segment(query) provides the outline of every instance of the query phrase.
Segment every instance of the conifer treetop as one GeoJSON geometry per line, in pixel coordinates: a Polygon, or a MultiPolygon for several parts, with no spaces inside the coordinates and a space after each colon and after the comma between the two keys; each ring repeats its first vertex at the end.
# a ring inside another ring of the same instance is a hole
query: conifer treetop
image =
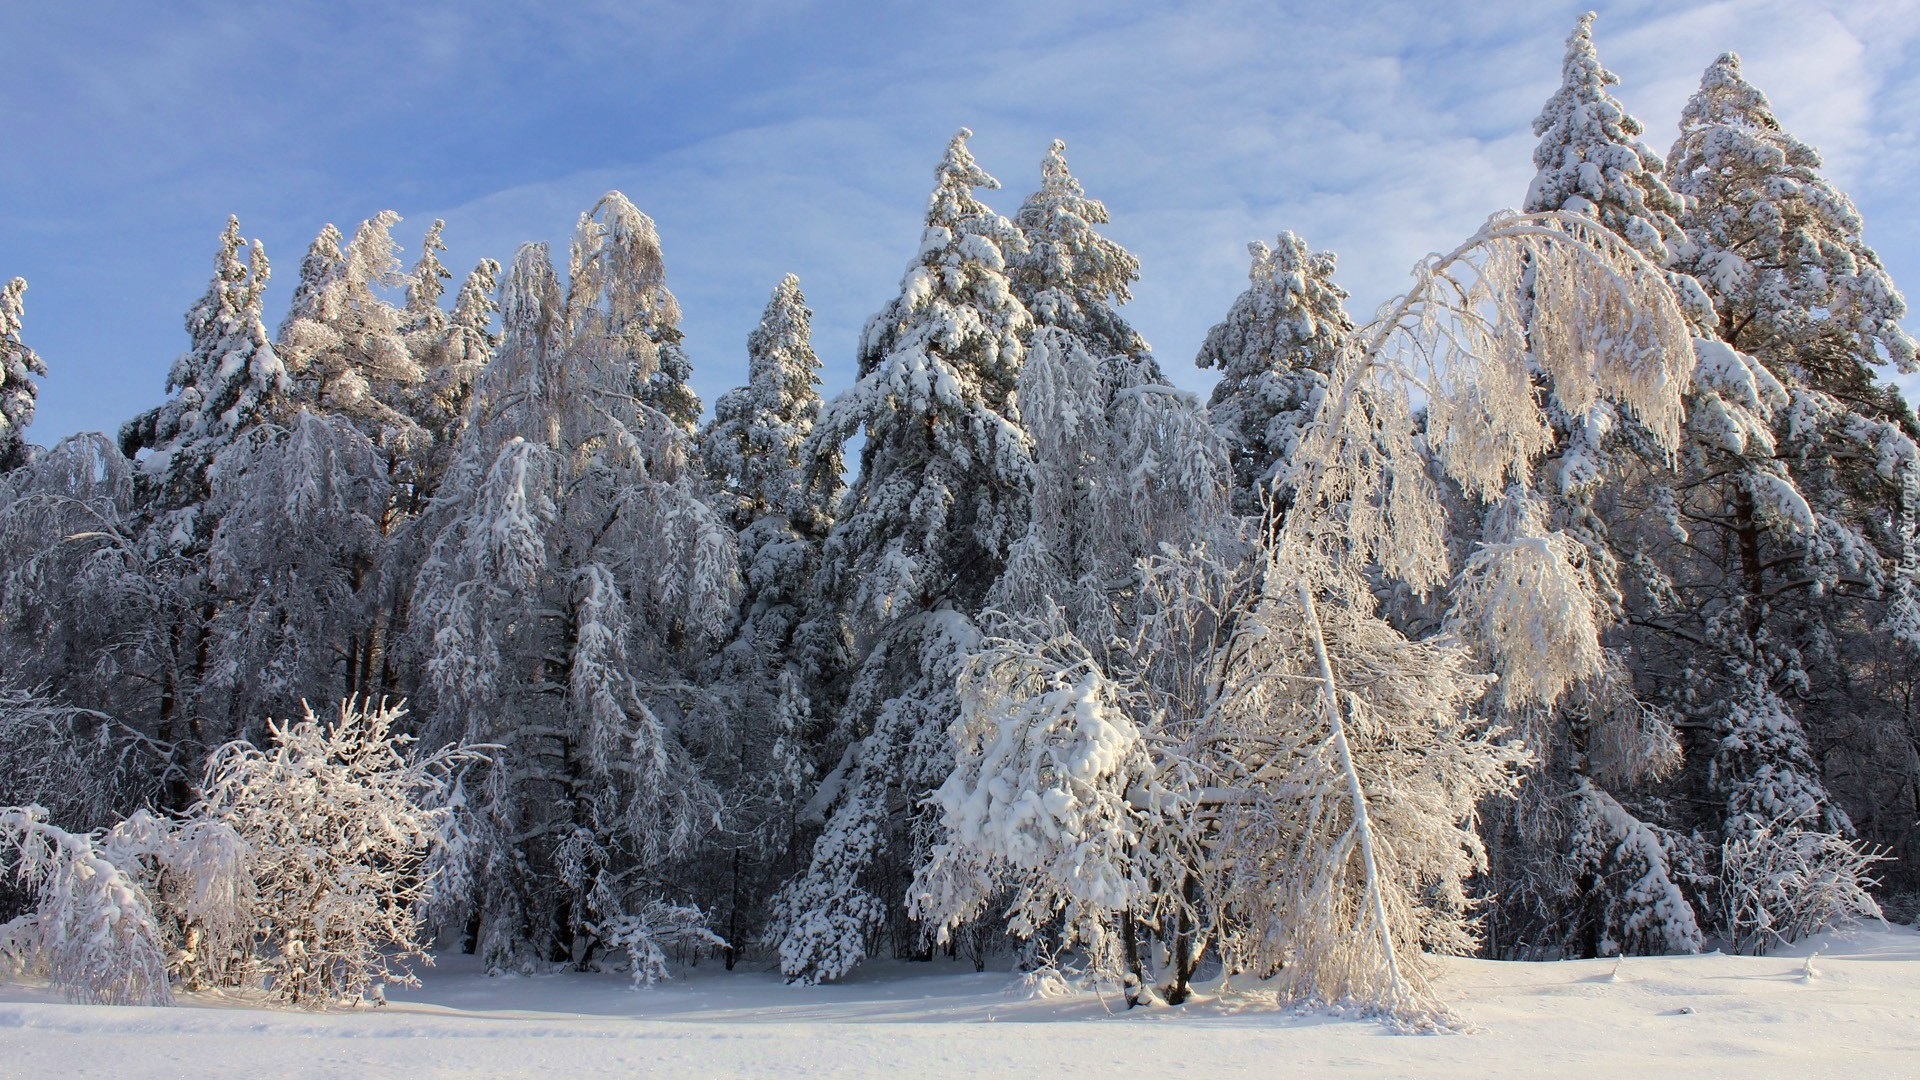
{"type": "Polygon", "coordinates": [[[1645,129],[1608,90],[1621,80],[1601,64],[1592,41],[1593,12],[1584,13],[1567,41],[1562,84],[1533,123],[1533,132],[1541,138],[1533,157],[1537,170],[1522,210],[1529,213],[1565,210],[1597,218],[1656,264],[1664,264],[1672,254],[1669,245],[1682,237],[1676,221],[1682,207],[1661,177],[1662,161],[1640,138],[1645,129]]]}
{"type": "Polygon", "coordinates": [[[1916,344],[1899,324],[1908,308],[1878,256],[1863,240],[1863,219],[1850,199],[1822,175],[1820,154],[1782,129],[1765,95],[1745,79],[1737,53],[1724,53],[1706,69],[1699,89],[1683,109],[1679,135],[1667,163],[1677,188],[1691,201],[1684,221],[1695,248],[1685,263],[1722,308],[1720,335],[1741,350],[1777,357],[1783,351],[1805,350],[1815,339],[1839,331],[1862,355],[1916,371],[1916,344]]]}
{"type": "Polygon", "coordinates": [[[246,428],[272,420],[284,404],[290,385],[287,370],[268,339],[261,321],[262,299],[271,271],[262,243],[253,240],[247,260],[240,259],[247,246],[236,217],[230,217],[222,234],[215,272],[207,292],[185,316],[192,347],[172,365],[166,387],[175,397],[122,426],[121,447],[130,454],[146,448],[157,451],[142,462],[143,473],[161,480],[167,502],[195,501],[204,483],[204,468],[216,452],[246,428]]]}
{"type": "Polygon", "coordinates": [[[37,389],[30,376],[46,376],[47,370],[41,358],[22,341],[23,295],[28,283],[16,276],[0,288],[0,473],[23,463],[26,455],[24,430],[32,421],[35,410],[37,389]]]}
{"type": "Polygon", "coordinates": [[[1042,162],[1042,185],[1024,201],[1015,218],[1027,243],[1027,252],[1010,260],[1010,278],[1039,326],[1056,326],[1073,332],[1099,360],[1118,354],[1150,361],[1147,343],[1114,310],[1131,300],[1131,284],[1139,279],[1139,259],[1095,228],[1110,221],[1108,210],[1102,202],[1088,197],[1069,169],[1064,154],[1066,143],[1056,138],[1042,162]]]}

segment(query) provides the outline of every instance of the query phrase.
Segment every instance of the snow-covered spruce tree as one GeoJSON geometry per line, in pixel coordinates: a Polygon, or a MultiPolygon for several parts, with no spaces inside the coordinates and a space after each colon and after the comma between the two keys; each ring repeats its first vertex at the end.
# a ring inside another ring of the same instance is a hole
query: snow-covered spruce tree
{"type": "MultiPolygon", "coordinates": [[[[1680,765],[1671,712],[1640,701],[1635,680],[1638,657],[1620,623],[1626,612],[1621,577],[1639,521],[1623,518],[1623,486],[1658,482],[1673,469],[1672,447],[1605,397],[1565,390],[1537,366],[1530,376],[1531,391],[1546,408],[1550,431],[1538,464],[1537,497],[1490,492],[1471,539],[1493,551],[1550,527],[1565,537],[1562,552],[1591,582],[1598,607],[1575,614],[1605,633],[1595,672],[1549,708],[1515,705],[1503,688],[1481,707],[1522,735],[1536,756],[1516,799],[1489,807],[1484,829],[1491,853],[1491,890],[1498,897],[1488,920],[1488,945],[1495,955],[1604,955],[1616,950],[1695,951],[1700,932],[1690,904],[1666,902],[1678,895],[1666,846],[1641,843],[1660,832],[1633,816],[1661,813],[1649,794],[1653,785],[1680,765]]],[[[1535,121],[1537,174],[1526,198],[1527,211],[1575,213],[1596,222],[1663,269],[1687,246],[1676,221],[1682,205],[1663,180],[1661,161],[1639,138],[1644,128],[1608,90],[1620,81],[1597,59],[1588,13],[1567,40],[1562,84],[1535,121]]],[[[1667,268],[1666,283],[1697,333],[1711,319],[1711,306],[1693,280],[1667,268]]],[[[1463,587],[1475,589],[1474,555],[1463,587]]],[[[1522,307],[1527,320],[1554,317],[1522,307]]]]}
{"type": "Polygon", "coordinates": [[[1195,363],[1218,370],[1221,376],[1213,391],[1207,411],[1227,444],[1233,467],[1233,505],[1236,513],[1253,518],[1265,512],[1273,483],[1291,457],[1303,429],[1317,411],[1328,373],[1339,354],[1351,347],[1355,326],[1343,307],[1347,294],[1332,281],[1337,261],[1331,252],[1312,253],[1300,237],[1283,231],[1271,249],[1261,242],[1248,245],[1252,260],[1249,287],[1235,301],[1225,320],[1210,329],[1195,363]]]}
{"type": "MultiPolygon", "coordinates": [[[[173,364],[166,386],[175,396],[121,427],[120,447],[129,458],[139,455],[134,474],[133,557],[140,566],[155,623],[137,630],[138,648],[119,659],[149,685],[145,697],[155,714],[150,730],[160,742],[175,747],[166,803],[174,809],[184,808],[187,779],[198,774],[202,755],[236,733],[209,727],[201,713],[209,643],[205,633],[219,603],[207,574],[207,550],[218,520],[207,509],[214,460],[255,427],[287,416],[291,383],[261,320],[262,299],[270,269],[262,246],[256,240],[245,263],[238,219],[228,218],[209,291],[186,314],[191,348],[173,364]]],[[[118,717],[134,724],[134,716],[120,711],[118,717]]]]}
{"type": "Polygon", "coordinates": [[[256,240],[246,263],[240,258],[244,246],[237,219],[230,217],[216,259],[216,272],[207,294],[189,310],[186,321],[192,347],[172,365],[165,388],[175,396],[122,426],[119,444],[130,458],[147,451],[141,460],[142,502],[151,512],[172,515],[175,523],[188,528],[170,530],[169,535],[190,536],[192,508],[206,497],[208,466],[216,454],[248,428],[284,411],[290,384],[286,368],[269,341],[261,317],[263,293],[271,270],[262,247],[256,240]]]}
{"type": "Polygon", "coordinates": [[[44,377],[47,373],[44,362],[21,339],[25,280],[15,277],[0,287],[0,474],[26,463],[30,449],[25,440],[25,429],[33,422],[38,386],[32,381],[34,376],[44,377]]]}
{"type": "MultiPolygon", "coordinates": [[[[692,367],[683,345],[684,335],[679,327],[680,313],[678,302],[666,286],[664,271],[656,259],[650,270],[633,265],[616,266],[612,273],[645,275],[649,284],[635,290],[627,302],[631,309],[623,317],[619,333],[635,340],[629,347],[646,353],[650,359],[633,365],[630,371],[631,391],[643,406],[668,419],[682,434],[690,437],[696,435],[703,404],[690,386],[692,367]],[[644,337],[652,348],[644,350],[637,338],[644,337]]],[[[578,278],[581,270],[579,244],[575,244],[569,278],[578,278]]],[[[649,245],[657,252],[658,242],[649,229],[649,245]]],[[[588,215],[582,215],[582,228],[588,227],[588,215]]]]}
{"type": "Polygon", "coordinates": [[[765,917],[763,883],[773,878],[792,848],[800,804],[810,797],[819,766],[814,759],[818,736],[809,693],[821,674],[809,643],[801,638],[803,626],[820,627],[812,585],[840,489],[838,446],[822,448],[831,457],[814,468],[807,445],[822,405],[818,390],[820,363],[810,342],[810,315],[796,277],[788,274],[774,290],[758,326],[748,336],[748,384],[723,395],[715,404],[715,421],[702,433],[702,454],[739,533],[744,589],[733,637],[707,671],[714,711],[700,736],[732,802],[724,875],[715,875],[731,964],[765,917]]]}
{"type": "Polygon", "coordinates": [[[478,949],[492,965],[524,967],[566,959],[587,966],[608,946],[612,922],[671,886],[655,875],[687,854],[716,823],[722,801],[686,746],[692,674],[733,620],[738,586],[735,539],[704,498],[681,426],[631,395],[635,377],[650,376],[660,348],[652,333],[660,310],[671,306],[653,223],[619,193],[609,193],[583,218],[571,253],[574,272],[564,292],[543,245],[522,247],[502,289],[503,339],[479,381],[452,468],[420,525],[430,550],[415,589],[410,626],[424,660],[433,731],[450,740],[499,746],[471,789],[476,817],[470,927],[478,949]]]}
{"type": "Polygon", "coordinates": [[[267,989],[281,1002],[312,1008],[382,999],[385,984],[418,985],[406,962],[426,958],[421,933],[424,902],[434,883],[422,868],[446,832],[453,773],[475,760],[474,752],[453,745],[421,756],[410,751],[411,738],[394,729],[405,709],[346,702],[333,723],[323,723],[309,708],[300,721],[269,722],[269,746],[232,742],[213,755],[196,818],[228,827],[246,845],[267,989]]]}
{"type": "Polygon", "coordinates": [[[1529,517],[1465,569],[1473,584],[1456,601],[1457,638],[1411,642],[1380,615],[1374,587],[1382,576],[1428,591],[1447,580],[1445,521],[1430,462],[1475,497],[1525,498],[1551,440],[1551,416],[1531,388],[1539,371],[1562,411],[1605,398],[1669,448],[1678,446],[1689,353],[1686,321],[1659,269],[1587,217],[1562,215],[1497,216],[1462,248],[1419,266],[1414,289],[1333,361],[1319,414],[1305,427],[1285,480],[1296,502],[1277,530],[1262,532],[1257,576],[1239,559],[1198,556],[1158,564],[1180,584],[1163,592],[1166,617],[1144,621],[1135,677],[1070,644],[986,651],[969,676],[960,768],[941,798],[953,831],[941,858],[986,869],[1001,862],[1042,913],[1122,903],[1193,925],[1175,969],[1215,946],[1228,970],[1279,975],[1292,997],[1354,1002],[1416,1024],[1444,1019],[1427,986],[1423,950],[1458,951],[1473,947],[1468,880],[1485,865],[1473,824],[1478,801],[1510,786],[1525,755],[1471,710],[1490,680],[1473,669],[1484,656],[1512,705],[1546,708],[1601,668],[1597,617],[1598,599],[1569,539],[1529,517]],[[1416,435],[1412,387],[1427,395],[1426,451],[1416,435]],[[1127,719],[1129,694],[1160,693],[1163,705],[1127,719]]]}
{"type": "Polygon", "coordinates": [[[1035,328],[1018,381],[1019,422],[1031,441],[1034,475],[1027,533],[1017,544],[991,606],[1005,614],[1040,615],[1052,602],[1062,606],[1076,634],[1099,647],[1111,636],[1117,603],[1125,608],[1128,588],[1138,583],[1138,562],[1169,544],[1179,548],[1212,535],[1221,507],[1221,449],[1196,400],[1167,384],[1147,344],[1118,313],[1138,275],[1138,259],[1092,227],[1109,220],[1104,205],[1085,197],[1063,160],[1064,145],[1056,140],[1042,164],[1042,188],[1027,200],[1018,219],[1029,248],[1009,262],[1015,291],[1034,314],[1035,328]]]}
{"type": "MultiPolygon", "coordinates": [[[[1860,868],[1848,807],[1870,815],[1867,836],[1900,849],[1906,881],[1920,834],[1908,817],[1877,812],[1920,775],[1905,739],[1905,703],[1911,690],[1915,499],[1920,495],[1920,421],[1873,369],[1886,361],[1913,370],[1915,343],[1898,325],[1906,306],[1861,233],[1860,215],[1820,174],[1818,154],[1782,130],[1763,95],[1742,77],[1737,56],[1716,59],[1686,109],[1668,167],[1687,198],[1688,267],[1714,299],[1730,398],[1752,398],[1742,422],[1728,422],[1725,409],[1700,410],[1698,439],[1669,495],[1667,537],[1649,537],[1660,571],[1651,594],[1665,600],[1646,622],[1648,650],[1666,657],[1679,701],[1700,734],[1690,795],[1720,808],[1699,822],[1706,834],[1745,853],[1723,864],[1719,890],[1732,897],[1772,896],[1773,924],[1796,929],[1821,920],[1792,913],[1793,897],[1725,874],[1770,864],[1749,850],[1757,838],[1824,832],[1830,840],[1806,848],[1831,856],[1836,874],[1860,868]],[[1848,791],[1829,792],[1828,777],[1846,778],[1848,791]]],[[[1741,906],[1723,898],[1715,909],[1731,913],[1741,906]]],[[[1719,927],[1737,939],[1749,928],[1719,927]]]]}
{"type": "Polygon", "coordinates": [[[1656,266],[1664,265],[1672,254],[1670,243],[1681,235],[1677,221],[1682,206],[1662,177],[1663,164],[1659,156],[1639,139],[1645,129],[1608,90],[1621,80],[1600,63],[1592,38],[1593,12],[1584,14],[1567,40],[1562,84],[1532,124],[1538,140],[1533,159],[1537,171],[1523,204],[1523,213],[1564,211],[1589,215],[1622,238],[1656,266]]]}
{"type": "Polygon", "coordinates": [[[1148,910],[1153,867],[1177,881],[1168,859],[1190,832],[1185,823],[1138,813],[1100,779],[1137,772],[1121,765],[1158,709],[1186,710],[1172,700],[1205,680],[1144,677],[1191,659],[1201,668],[1220,620],[1178,618],[1227,607],[1207,589],[1245,587],[1249,575],[1179,573],[1245,554],[1226,516],[1228,468],[1220,440],[1196,399],[1163,383],[1146,345],[1114,311],[1137,270],[1136,260],[1089,228],[1105,211],[1080,197],[1055,144],[1043,167],[1044,186],[1022,212],[1030,251],[1015,261],[1045,287],[1028,289],[1039,322],[1018,379],[1019,422],[1033,445],[1034,474],[1027,533],[1014,544],[982,620],[989,635],[969,658],[961,680],[962,719],[953,729],[962,751],[938,796],[946,826],[973,839],[942,844],[917,874],[912,895],[913,915],[948,940],[987,912],[1008,914],[1012,932],[1050,955],[1078,947],[1094,969],[1127,981],[1130,1001],[1148,993],[1146,926],[1161,926],[1170,945],[1192,930],[1179,913],[1148,910]],[[1134,846],[1133,880],[1033,871],[1095,863],[1078,845],[1124,842],[1134,846]],[[1051,833],[1028,816],[1049,798],[1065,819],[1099,818],[1092,841],[1075,825],[1051,833]],[[980,858],[979,831],[998,827],[1022,834],[1013,859],[980,858]],[[1175,605],[1175,590],[1190,587],[1208,600],[1175,605]],[[971,798],[982,784],[995,785],[995,796],[971,798]],[[1164,549],[1181,554],[1142,566],[1164,549]]]}
{"type": "MultiPolygon", "coordinates": [[[[783,971],[790,979],[818,982],[846,974],[891,930],[895,951],[919,951],[921,932],[907,923],[904,907],[908,881],[937,836],[938,816],[921,803],[954,767],[947,727],[958,711],[954,688],[960,662],[979,636],[973,621],[1025,527],[1032,465],[1028,440],[1015,421],[1014,399],[1030,317],[1008,282],[1006,259],[1026,246],[1017,227],[978,201],[973,190],[999,186],[968,153],[965,129],[953,138],[938,169],[918,255],[904,276],[900,295],[870,321],[863,333],[858,383],[827,406],[809,441],[816,448],[833,448],[864,432],[860,472],[825,543],[819,586],[844,621],[849,658],[844,684],[822,702],[833,717],[830,751],[840,756],[817,789],[811,809],[825,821],[806,870],[782,889],[775,918],[783,971]]],[[[817,464],[834,458],[815,448],[808,455],[817,464]]]]}

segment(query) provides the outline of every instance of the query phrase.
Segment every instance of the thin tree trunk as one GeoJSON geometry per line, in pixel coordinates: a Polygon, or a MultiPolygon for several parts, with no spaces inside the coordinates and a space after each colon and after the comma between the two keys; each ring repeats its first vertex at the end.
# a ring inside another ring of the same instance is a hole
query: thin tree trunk
{"type": "Polygon", "coordinates": [[[1338,695],[1338,689],[1325,645],[1322,625],[1309,585],[1302,580],[1296,583],[1297,595],[1302,605],[1314,649],[1338,766],[1344,774],[1354,817],[1353,827],[1361,854],[1368,897],[1378,928],[1383,956],[1396,992],[1405,986],[1400,970],[1378,875],[1369,810],[1346,735],[1338,695]]]}

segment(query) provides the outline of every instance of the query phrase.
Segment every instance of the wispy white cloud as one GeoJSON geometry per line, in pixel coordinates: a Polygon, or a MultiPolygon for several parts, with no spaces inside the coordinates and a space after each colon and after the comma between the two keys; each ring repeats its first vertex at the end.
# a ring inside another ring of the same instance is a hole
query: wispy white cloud
{"type": "MultiPolygon", "coordinates": [[[[914,245],[933,163],[955,127],[974,127],[976,154],[1008,187],[990,200],[1009,213],[1034,182],[1047,139],[1065,136],[1076,172],[1115,212],[1111,232],[1145,261],[1132,315],[1181,382],[1204,385],[1189,357],[1244,282],[1246,242],[1288,228],[1342,254],[1342,279],[1362,315],[1397,291],[1418,256],[1457,241],[1494,210],[1519,201],[1531,172],[1529,122],[1558,80],[1561,41],[1584,4],[1287,4],[1234,0],[1165,4],[633,4],[599,0],[552,11],[519,5],[277,6],[206,13],[96,38],[44,21],[60,55],[0,85],[0,108],[34,117],[25,151],[0,164],[0,197],[16,210],[0,227],[0,272],[37,275],[28,328],[56,368],[44,395],[42,436],[111,423],[153,397],[178,342],[176,314],[203,284],[212,234],[229,208],[271,243],[285,297],[302,247],[324,219],[346,224],[390,204],[409,216],[406,236],[444,215],[455,260],[505,256],[523,239],[563,242],[575,216],[606,188],[622,188],[659,221],[705,398],[742,378],[744,336],[781,273],[803,275],[832,389],[849,383],[858,325],[889,296],[914,245]],[[78,246],[113,275],[126,317],[101,319],[73,259],[78,246]],[[139,390],[93,395],[106,378],[139,390]]],[[[1920,163],[1920,80],[1911,61],[1920,3],[1735,0],[1691,6],[1629,0],[1604,6],[1596,32],[1603,59],[1624,77],[1619,93],[1663,150],[1700,71],[1720,50],[1737,49],[1794,132],[1823,149],[1899,280],[1920,281],[1920,200],[1909,180],[1920,163]]]]}

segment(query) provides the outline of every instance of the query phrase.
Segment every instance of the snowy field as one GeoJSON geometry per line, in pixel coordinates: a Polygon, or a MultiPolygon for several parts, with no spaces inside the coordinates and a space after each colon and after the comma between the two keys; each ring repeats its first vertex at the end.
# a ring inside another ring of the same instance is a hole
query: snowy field
{"type": "Polygon", "coordinates": [[[59,1004],[41,987],[0,985],[0,1074],[9,1077],[277,1077],[670,1076],[674,1077],[1062,1075],[1172,1077],[1270,1076],[1609,1077],[1913,1077],[1920,1074],[1920,932],[1875,926],[1830,933],[1768,958],[1690,956],[1599,961],[1530,964],[1450,960],[1446,988],[1475,1034],[1402,1037],[1364,1020],[1278,1011],[1256,990],[1211,996],[1189,1009],[1119,1013],[1116,1002],[1088,994],[1037,996],[1005,972],[977,974],[955,963],[871,965],[842,985],[788,988],[774,974],[703,967],[672,984],[636,992],[615,977],[577,976],[489,979],[466,957],[449,957],[415,990],[383,1008],[319,1015],[256,1008],[230,999],[188,996],[173,1009],[90,1007],[59,1004]],[[1805,958],[1819,949],[1809,979],[1805,958]]]}

